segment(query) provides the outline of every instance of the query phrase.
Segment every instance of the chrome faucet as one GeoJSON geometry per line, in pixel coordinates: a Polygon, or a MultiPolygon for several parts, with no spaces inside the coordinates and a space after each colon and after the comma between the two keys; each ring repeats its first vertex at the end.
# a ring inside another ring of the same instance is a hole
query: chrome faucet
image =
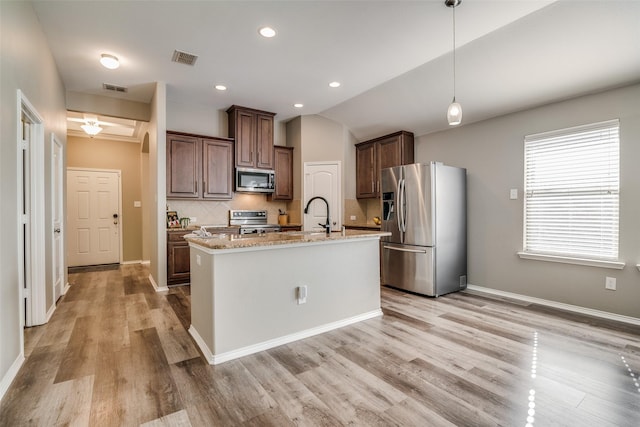
{"type": "Polygon", "coordinates": [[[326,224],[322,225],[324,224],[319,223],[318,225],[322,226],[325,230],[327,235],[330,235],[331,231],[330,214],[328,201],[323,197],[319,196],[316,196],[309,199],[303,213],[307,214],[308,212],[309,207],[312,201],[316,199],[319,199],[325,202],[327,209],[327,213],[326,224]]]}

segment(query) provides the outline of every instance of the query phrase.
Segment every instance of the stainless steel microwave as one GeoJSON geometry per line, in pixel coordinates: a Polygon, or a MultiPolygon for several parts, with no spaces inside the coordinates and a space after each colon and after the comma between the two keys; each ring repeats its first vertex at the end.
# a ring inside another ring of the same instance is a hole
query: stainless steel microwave
{"type": "Polygon", "coordinates": [[[237,167],[235,183],[236,187],[236,192],[261,193],[273,193],[275,190],[275,172],[272,170],[258,169],[237,167]]]}

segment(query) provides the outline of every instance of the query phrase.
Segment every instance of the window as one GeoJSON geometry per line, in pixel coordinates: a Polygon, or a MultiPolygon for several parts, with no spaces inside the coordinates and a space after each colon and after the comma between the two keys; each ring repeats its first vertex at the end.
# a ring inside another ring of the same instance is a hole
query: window
{"type": "Polygon", "coordinates": [[[604,122],[527,136],[524,141],[525,167],[524,252],[528,254],[537,254],[581,259],[616,260],[618,256],[619,178],[619,120],[604,122]]]}

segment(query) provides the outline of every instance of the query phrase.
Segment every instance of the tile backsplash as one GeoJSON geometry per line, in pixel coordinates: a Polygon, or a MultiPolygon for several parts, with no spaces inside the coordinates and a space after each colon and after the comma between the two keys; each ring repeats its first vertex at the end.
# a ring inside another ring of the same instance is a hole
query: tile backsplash
{"type": "Polygon", "coordinates": [[[264,209],[268,211],[268,223],[278,224],[279,209],[285,210],[286,206],[286,202],[272,201],[267,201],[267,195],[244,194],[236,193],[232,200],[224,201],[207,201],[185,200],[167,200],[168,210],[172,210],[177,211],[179,217],[195,217],[196,221],[191,225],[205,225],[228,226],[229,210],[234,209],[264,209]]]}

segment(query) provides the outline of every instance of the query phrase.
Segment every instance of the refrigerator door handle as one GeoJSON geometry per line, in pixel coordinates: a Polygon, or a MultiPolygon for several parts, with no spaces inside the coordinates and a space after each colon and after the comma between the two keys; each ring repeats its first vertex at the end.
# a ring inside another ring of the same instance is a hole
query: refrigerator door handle
{"type": "Polygon", "coordinates": [[[401,229],[401,232],[404,233],[406,232],[406,208],[405,204],[406,202],[405,179],[401,179],[400,184],[400,189],[399,193],[401,200],[399,204],[401,229]]]}
{"type": "Polygon", "coordinates": [[[397,185],[396,192],[397,216],[397,224],[399,232],[402,233],[402,218],[401,191],[403,179],[399,179],[397,185]]]}
{"type": "Polygon", "coordinates": [[[384,245],[383,248],[386,249],[404,252],[417,253],[427,254],[427,250],[425,249],[422,250],[418,249],[401,248],[392,246],[384,245]]]}

